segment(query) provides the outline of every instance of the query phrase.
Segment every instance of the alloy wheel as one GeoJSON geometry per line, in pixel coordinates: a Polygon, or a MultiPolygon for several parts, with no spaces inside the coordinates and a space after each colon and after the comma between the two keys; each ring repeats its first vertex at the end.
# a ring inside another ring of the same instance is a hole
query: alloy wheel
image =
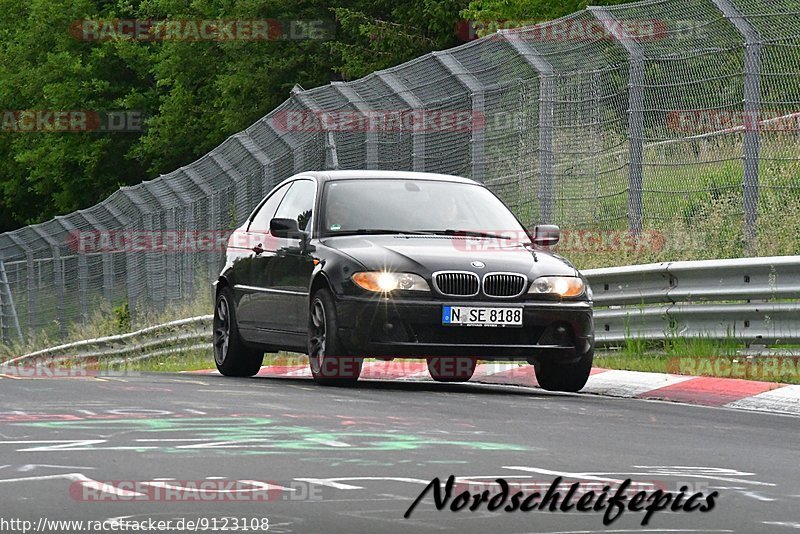
{"type": "Polygon", "coordinates": [[[218,300],[214,321],[214,342],[215,360],[218,365],[222,365],[227,357],[230,341],[230,314],[227,299],[223,296],[218,300]]]}
{"type": "Polygon", "coordinates": [[[325,356],[326,340],[326,318],[324,306],[320,299],[316,299],[313,305],[311,315],[311,332],[309,356],[311,365],[318,371],[322,369],[325,356]]]}

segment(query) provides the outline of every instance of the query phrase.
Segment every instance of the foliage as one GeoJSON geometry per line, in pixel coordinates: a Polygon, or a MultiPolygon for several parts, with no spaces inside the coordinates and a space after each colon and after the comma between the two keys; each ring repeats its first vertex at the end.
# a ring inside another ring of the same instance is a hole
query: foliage
{"type": "Polygon", "coordinates": [[[147,117],[144,131],[120,133],[77,132],[17,133],[0,131],[0,232],[96,204],[121,186],[135,184],[190,163],[234,133],[249,126],[285,100],[294,84],[312,88],[343,77],[361,76],[377,68],[390,66],[434,50],[458,44],[453,29],[466,0],[345,0],[332,10],[327,0],[282,1],[278,0],[0,0],[0,110],[61,110],[132,111],[147,117]],[[142,41],[123,36],[97,41],[78,40],[69,31],[75,21],[121,19],[168,20],[237,20],[272,19],[286,21],[328,21],[332,26],[336,17],[340,17],[338,29],[327,39],[230,40],[226,41],[142,41]]]}

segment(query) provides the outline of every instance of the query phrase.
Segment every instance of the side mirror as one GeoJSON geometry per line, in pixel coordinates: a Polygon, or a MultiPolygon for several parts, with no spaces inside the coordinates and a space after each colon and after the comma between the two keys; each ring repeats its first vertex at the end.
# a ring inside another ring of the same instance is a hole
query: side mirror
{"type": "Polygon", "coordinates": [[[558,243],[560,238],[560,230],[558,226],[554,225],[538,225],[534,227],[533,240],[534,245],[542,247],[547,247],[552,246],[558,243]]]}
{"type": "Polygon", "coordinates": [[[301,238],[303,234],[299,229],[297,220],[288,218],[273,218],[270,222],[270,232],[274,237],[281,238],[292,238],[297,239],[301,238]]]}

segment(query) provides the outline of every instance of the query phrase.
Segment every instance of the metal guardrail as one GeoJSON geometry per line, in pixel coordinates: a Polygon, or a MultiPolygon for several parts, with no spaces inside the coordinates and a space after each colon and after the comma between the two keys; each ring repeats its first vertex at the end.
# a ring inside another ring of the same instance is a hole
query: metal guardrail
{"type": "Polygon", "coordinates": [[[110,359],[108,363],[112,364],[124,361],[136,361],[164,355],[192,350],[212,349],[211,338],[213,316],[207,315],[175,321],[125,334],[104,337],[60,345],[10,359],[0,364],[0,374],[3,365],[11,366],[27,362],[45,360],[50,361],[92,359],[97,358],[110,359]]]}
{"type": "Polygon", "coordinates": [[[800,256],[720,260],[686,261],[587,270],[583,272],[593,289],[595,306],[594,316],[597,341],[601,344],[613,344],[629,339],[655,340],[670,337],[685,338],[730,339],[749,344],[800,343],[800,256]]]}
{"type": "MultiPolygon", "coordinates": [[[[674,262],[596,269],[583,271],[593,290],[595,309],[594,314],[597,343],[604,345],[620,343],[627,339],[656,340],[672,337],[681,338],[729,339],[744,343],[765,345],[800,342],[800,256],[674,262]]],[[[10,365],[38,359],[112,358],[111,363],[144,359],[189,350],[210,349],[212,316],[207,315],[172,322],[126,334],[70,343],[35,352],[3,362],[10,365]]]]}

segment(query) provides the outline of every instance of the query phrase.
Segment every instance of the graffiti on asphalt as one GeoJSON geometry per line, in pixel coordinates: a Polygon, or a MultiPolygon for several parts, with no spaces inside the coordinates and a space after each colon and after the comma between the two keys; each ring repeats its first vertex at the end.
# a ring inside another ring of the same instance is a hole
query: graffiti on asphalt
{"type": "Polygon", "coordinates": [[[470,439],[463,431],[457,433],[460,439],[453,439],[444,433],[434,436],[406,431],[360,431],[353,428],[323,430],[306,426],[287,424],[265,417],[151,417],[107,420],[49,421],[19,423],[15,426],[63,431],[81,431],[81,439],[35,440],[20,440],[0,441],[0,445],[5,444],[21,445],[19,452],[126,450],[143,452],[150,451],[180,453],[211,449],[235,454],[269,454],[326,449],[346,449],[350,451],[394,451],[446,446],[469,450],[489,450],[522,451],[531,449],[523,445],[470,439]]]}

